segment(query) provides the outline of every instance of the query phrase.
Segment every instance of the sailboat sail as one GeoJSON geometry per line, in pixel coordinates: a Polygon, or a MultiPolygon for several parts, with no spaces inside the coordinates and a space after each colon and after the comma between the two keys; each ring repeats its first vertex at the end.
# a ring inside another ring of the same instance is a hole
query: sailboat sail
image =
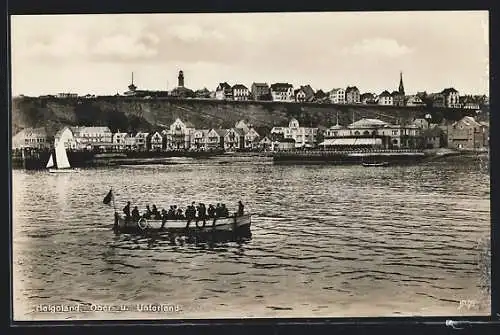
{"type": "Polygon", "coordinates": [[[56,147],[55,149],[57,166],[58,169],[62,169],[69,168],[71,167],[68,158],[66,151],[66,149],[63,141],[60,141],[56,147]]]}
{"type": "Polygon", "coordinates": [[[54,166],[53,155],[51,154],[48,162],[46,166],[46,168],[50,168],[54,166]]]}

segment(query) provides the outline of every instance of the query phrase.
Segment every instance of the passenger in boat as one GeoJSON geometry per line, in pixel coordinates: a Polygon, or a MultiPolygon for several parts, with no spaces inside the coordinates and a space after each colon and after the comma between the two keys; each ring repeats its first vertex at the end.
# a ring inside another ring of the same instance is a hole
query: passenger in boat
{"type": "Polygon", "coordinates": [[[183,210],[180,208],[178,208],[176,214],[176,218],[179,219],[183,219],[185,218],[183,214],[183,210]]]}
{"type": "Polygon", "coordinates": [[[215,216],[215,210],[216,210],[214,206],[211,204],[210,203],[207,211],[208,213],[208,217],[210,218],[214,218],[215,216]]]}
{"type": "Polygon", "coordinates": [[[229,216],[229,212],[226,206],[224,205],[226,204],[222,204],[221,207],[221,211],[222,217],[227,217],[229,216]]]}
{"type": "Polygon", "coordinates": [[[215,217],[217,218],[222,216],[222,210],[221,210],[222,208],[220,204],[221,203],[217,203],[215,210],[215,217]]]}
{"type": "Polygon", "coordinates": [[[206,212],[206,208],[204,204],[203,203],[199,203],[198,208],[198,218],[199,220],[203,220],[203,226],[207,225],[206,224],[206,219],[207,217],[206,212]]]}
{"type": "Polygon", "coordinates": [[[146,206],[146,211],[143,215],[143,217],[147,219],[151,219],[151,217],[152,213],[149,205],[146,206]]]}
{"type": "Polygon", "coordinates": [[[170,207],[167,215],[168,219],[175,219],[176,211],[173,205],[170,206],[170,207]]]}
{"type": "Polygon", "coordinates": [[[132,218],[134,222],[139,220],[140,218],[140,214],[137,206],[135,206],[132,211],[132,218]]]}
{"type": "Polygon", "coordinates": [[[130,201],[128,201],[126,206],[123,208],[123,212],[125,215],[125,217],[127,220],[130,219],[130,201]]]}
{"type": "Polygon", "coordinates": [[[243,216],[244,212],[244,206],[241,200],[238,203],[238,209],[237,216],[243,216]]]}
{"type": "Polygon", "coordinates": [[[158,210],[156,206],[156,205],[153,204],[152,206],[151,213],[153,218],[157,220],[160,219],[161,219],[161,215],[158,210]]]}

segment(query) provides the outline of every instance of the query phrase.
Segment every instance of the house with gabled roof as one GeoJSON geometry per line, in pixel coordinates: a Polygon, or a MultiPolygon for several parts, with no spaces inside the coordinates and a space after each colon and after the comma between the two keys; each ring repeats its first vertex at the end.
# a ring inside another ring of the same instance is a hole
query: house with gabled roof
{"type": "Polygon", "coordinates": [[[293,89],[293,85],[292,85],[288,83],[275,83],[270,86],[270,88],[271,96],[273,101],[279,101],[290,102],[294,101],[293,89]]]}
{"type": "Polygon", "coordinates": [[[191,145],[191,139],[195,129],[194,125],[190,122],[186,121],[186,123],[179,118],[177,118],[170,126],[166,133],[166,145],[167,149],[174,150],[189,149],[191,145]]]}
{"type": "Polygon", "coordinates": [[[232,88],[227,82],[223,82],[218,85],[215,92],[215,98],[218,100],[231,100],[233,97],[233,92],[232,88]]]}
{"type": "Polygon", "coordinates": [[[256,83],[254,82],[251,87],[251,93],[253,100],[269,100],[271,99],[270,92],[270,88],[268,84],[266,83],[256,83]]]}
{"type": "Polygon", "coordinates": [[[445,100],[445,107],[450,108],[460,108],[460,98],[459,93],[456,89],[452,88],[446,88],[440,93],[444,96],[445,100]]]}
{"type": "Polygon", "coordinates": [[[345,91],[345,102],[348,104],[357,104],[361,102],[360,92],[358,88],[355,86],[348,86],[345,91]]]}
{"type": "Polygon", "coordinates": [[[150,149],[153,151],[161,151],[165,149],[165,142],[163,137],[160,133],[160,132],[157,131],[150,135],[150,149]]]}
{"type": "Polygon", "coordinates": [[[14,149],[27,148],[46,149],[51,147],[50,139],[47,132],[45,128],[41,127],[39,128],[26,128],[22,130],[16,134],[12,137],[12,148],[14,149]]]}
{"type": "Polygon", "coordinates": [[[465,150],[472,150],[483,149],[489,145],[489,130],[487,126],[478,122],[472,116],[466,116],[447,127],[448,143],[449,148],[465,150]]]}
{"type": "Polygon", "coordinates": [[[233,128],[229,128],[228,130],[227,128],[224,137],[224,149],[227,150],[239,150],[244,148],[244,134],[242,130],[241,129],[233,128]]]}
{"type": "Polygon", "coordinates": [[[378,99],[377,103],[380,105],[384,105],[386,106],[393,105],[393,96],[386,90],[384,90],[378,97],[378,99]]]}
{"type": "Polygon", "coordinates": [[[141,132],[137,132],[135,136],[135,146],[137,150],[141,151],[145,151],[149,150],[150,147],[149,134],[148,132],[144,132],[140,131],[141,132]]]}
{"type": "Polygon", "coordinates": [[[232,92],[233,100],[242,101],[244,101],[249,100],[250,95],[250,91],[249,90],[245,85],[241,84],[234,84],[232,88],[232,92]]]}
{"type": "Polygon", "coordinates": [[[224,148],[224,137],[226,133],[227,132],[223,129],[217,129],[211,128],[207,134],[207,140],[206,145],[208,149],[220,149],[224,148]]]}
{"type": "Polygon", "coordinates": [[[200,150],[204,150],[208,149],[208,135],[210,131],[210,129],[196,129],[193,134],[191,143],[190,147],[193,149],[200,150]]]}
{"type": "Polygon", "coordinates": [[[334,104],[343,104],[347,101],[345,99],[346,93],[345,89],[341,88],[335,88],[330,91],[329,96],[330,102],[334,104]]]}

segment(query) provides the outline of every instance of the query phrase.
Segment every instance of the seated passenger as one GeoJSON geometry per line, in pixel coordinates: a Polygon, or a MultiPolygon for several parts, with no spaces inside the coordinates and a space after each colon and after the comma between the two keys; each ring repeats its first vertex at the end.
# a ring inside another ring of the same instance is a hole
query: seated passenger
{"type": "Polygon", "coordinates": [[[137,206],[136,205],[133,209],[131,215],[132,213],[132,218],[134,222],[139,220],[140,218],[140,214],[137,206]]]}

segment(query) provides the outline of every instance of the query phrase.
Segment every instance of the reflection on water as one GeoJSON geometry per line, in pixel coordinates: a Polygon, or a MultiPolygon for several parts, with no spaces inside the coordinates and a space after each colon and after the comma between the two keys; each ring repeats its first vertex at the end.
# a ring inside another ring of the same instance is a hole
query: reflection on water
{"type": "Polygon", "coordinates": [[[278,316],[429,315],[489,313],[489,302],[481,293],[477,242],[489,236],[489,174],[477,160],[463,160],[456,164],[437,162],[425,165],[383,168],[370,168],[354,166],[275,166],[267,159],[254,158],[231,160],[226,157],[220,159],[200,160],[188,164],[92,169],[73,174],[13,171],[15,318],[64,318],[68,315],[32,313],[37,304],[62,303],[161,303],[182,306],[180,313],[143,313],[73,315],[76,318],[136,318],[278,316]],[[155,204],[160,208],[173,204],[184,205],[191,202],[224,203],[233,209],[240,198],[252,213],[252,239],[234,242],[194,243],[177,238],[115,235],[111,232],[112,208],[103,205],[102,199],[111,186],[115,191],[116,203],[120,210],[128,199],[142,210],[146,204],[155,204]],[[460,300],[482,300],[478,310],[458,310],[460,300]]]}

